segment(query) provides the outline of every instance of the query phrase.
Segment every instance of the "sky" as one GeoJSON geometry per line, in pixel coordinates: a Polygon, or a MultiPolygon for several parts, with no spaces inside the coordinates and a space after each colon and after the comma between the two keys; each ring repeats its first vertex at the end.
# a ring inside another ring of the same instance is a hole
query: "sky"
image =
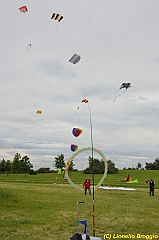
{"type": "MultiPolygon", "coordinates": [[[[77,144],[79,149],[92,146],[91,137],[91,128],[90,119],[92,124],[93,147],[100,150],[108,160],[114,161],[116,167],[120,169],[131,167],[136,167],[139,162],[145,167],[145,162],[153,162],[159,155],[159,16],[158,12],[159,6],[159,0],[77,0],[24,0],[7,0],[0,0],[1,5],[0,12],[0,85],[0,160],[4,159],[13,161],[14,155],[19,152],[22,157],[28,155],[35,170],[45,166],[54,169],[55,157],[63,154],[66,163],[73,153],[70,149],[70,144],[77,144]],[[52,13],[57,13],[63,16],[63,20],[59,23],[51,19],[52,13]],[[72,130],[76,126],[83,130],[82,134],[76,138],[72,135],[72,130]],[[82,58],[77,64],[73,64],[68,61],[76,53],[82,58]],[[121,83],[131,83],[131,87],[127,89],[120,89],[121,83]],[[25,5],[28,9],[28,13],[21,13],[18,8],[25,5]],[[83,98],[89,99],[89,105],[80,103],[83,98]],[[35,114],[38,109],[42,110],[42,114],[35,114]],[[31,48],[27,47],[31,43],[31,48]]],[[[82,170],[88,166],[88,157],[91,156],[91,151],[85,151],[74,158],[75,168],[82,170]]],[[[94,152],[94,157],[100,160],[100,156],[94,152]]]]}

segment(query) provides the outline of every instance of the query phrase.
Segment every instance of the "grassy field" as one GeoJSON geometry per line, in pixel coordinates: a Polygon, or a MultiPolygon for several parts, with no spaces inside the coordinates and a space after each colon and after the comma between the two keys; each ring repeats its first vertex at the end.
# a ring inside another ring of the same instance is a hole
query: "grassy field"
{"type": "MultiPolygon", "coordinates": [[[[84,196],[83,192],[77,190],[72,187],[57,174],[39,174],[34,176],[14,175],[8,175],[0,174],[0,240],[67,240],[77,231],[76,204],[79,201],[85,201],[87,209],[88,230],[88,234],[92,236],[92,199],[90,195],[84,196]]],[[[155,239],[159,238],[159,202],[153,198],[159,198],[159,171],[137,171],[133,170],[128,172],[123,170],[114,175],[108,175],[103,185],[130,187],[135,188],[135,191],[122,191],[98,189],[95,193],[95,224],[96,236],[104,238],[104,234],[111,234],[111,239],[122,239],[112,234],[121,234],[125,236],[127,234],[133,234],[133,239],[147,239],[136,234],[140,234],[147,235],[152,235],[155,239]],[[155,197],[149,197],[149,187],[142,184],[143,180],[152,178],[156,181],[155,197]],[[117,182],[114,180],[122,180],[129,173],[133,180],[138,178],[139,184],[129,184],[122,182],[117,182]]],[[[76,184],[82,184],[86,176],[80,172],[73,172],[70,177],[76,184]]],[[[79,207],[79,217],[83,219],[83,208],[79,207]]],[[[100,180],[101,175],[96,175],[95,180],[96,184],[100,180]]],[[[126,237],[123,239],[131,239],[126,237]]],[[[81,225],[81,230],[83,230],[81,225]]]]}

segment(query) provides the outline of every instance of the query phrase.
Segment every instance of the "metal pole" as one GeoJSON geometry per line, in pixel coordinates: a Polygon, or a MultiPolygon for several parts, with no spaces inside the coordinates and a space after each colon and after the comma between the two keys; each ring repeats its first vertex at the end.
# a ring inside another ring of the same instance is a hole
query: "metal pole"
{"type": "Polygon", "coordinates": [[[94,171],[93,156],[93,139],[92,128],[91,113],[89,103],[88,104],[89,109],[90,121],[91,135],[91,140],[92,154],[92,175],[93,187],[92,202],[92,214],[93,228],[93,235],[95,238],[95,217],[94,213],[95,209],[94,200],[94,171]]]}

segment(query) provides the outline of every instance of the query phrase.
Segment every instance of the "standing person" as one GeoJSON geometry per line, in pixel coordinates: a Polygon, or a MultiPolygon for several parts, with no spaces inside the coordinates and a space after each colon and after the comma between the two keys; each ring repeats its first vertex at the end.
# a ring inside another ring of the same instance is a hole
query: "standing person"
{"type": "Polygon", "coordinates": [[[83,188],[85,189],[85,196],[88,189],[89,192],[89,195],[91,195],[90,185],[90,181],[89,177],[87,177],[83,184],[83,188]]]}
{"type": "Polygon", "coordinates": [[[154,189],[155,183],[152,178],[149,183],[150,189],[150,196],[154,196],[154,189]]]}

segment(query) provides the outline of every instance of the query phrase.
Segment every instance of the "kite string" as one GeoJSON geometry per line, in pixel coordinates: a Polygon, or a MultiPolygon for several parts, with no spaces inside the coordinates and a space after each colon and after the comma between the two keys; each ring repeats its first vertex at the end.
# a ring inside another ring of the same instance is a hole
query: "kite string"
{"type": "Polygon", "coordinates": [[[51,34],[53,35],[48,36],[46,33],[46,29],[49,24],[52,20],[50,20],[46,25],[44,29],[44,33],[46,37],[50,38],[54,35],[56,31],[58,26],[58,21],[56,26],[53,33],[51,34]]]}
{"type": "MultiPolygon", "coordinates": [[[[79,128],[81,115],[83,105],[82,104],[81,102],[81,107],[77,107],[77,111],[79,108],[80,110],[78,121],[78,126],[79,128]]],[[[75,139],[75,145],[76,143],[76,137],[74,137],[75,139]]]]}
{"type": "MultiPolygon", "coordinates": [[[[93,185],[92,200],[92,220],[93,224],[92,222],[93,232],[93,236],[95,236],[95,200],[94,202],[95,198],[95,193],[94,184],[95,186],[94,179],[94,171],[93,156],[94,158],[93,153],[93,132],[92,119],[90,106],[88,101],[87,105],[88,104],[89,117],[90,125],[90,136],[91,144],[91,148],[92,152],[91,150],[92,166],[92,179],[93,185]]],[[[87,99],[85,96],[83,97],[87,99]]]]}
{"type": "Polygon", "coordinates": [[[118,89],[114,94],[115,96],[114,100],[113,101],[114,104],[116,98],[123,95],[127,89],[125,89],[125,90],[122,94],[118,95],[115,95],[120,89],[118,89]]]}
{"type": "MultiPolygon", "coordinates": [[[[83,105],[83,102],[81,100],[81,108],[79,106],[78,110],[80,108],[80,111],[78,124],[80,125],[81,117],[83,105]]],[[[84,94],[83,99],[85,99],[86,98],[84,94]]]]}
{"type": "Polygon", "coordinates": [[[79,117],[79,125],[80,123],[81,115],[83,106],[82,102],[81,105],[79,117]]]}

